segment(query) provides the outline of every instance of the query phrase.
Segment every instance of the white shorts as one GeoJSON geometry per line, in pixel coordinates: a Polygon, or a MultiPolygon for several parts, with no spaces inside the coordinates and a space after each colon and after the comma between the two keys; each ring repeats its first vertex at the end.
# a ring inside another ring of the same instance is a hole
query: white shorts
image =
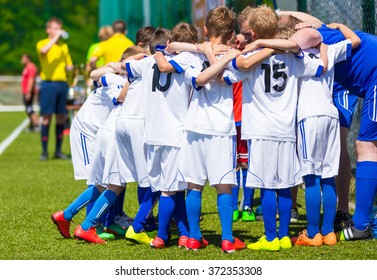
{"type": "Polygon", "coordinates": [[[338,175],[340,155],[340,131],[338,119],[327,116],[316,116],[307,118],[306,118],[299,122],[298,129],[298,154],[301,168],[302,176],[309,175],[315,175],[320,176],[323,178],[330,178],[338,175]]]}
{"type": "Polygon", "coordinates": [[[134,182],[138,182],[139,187],[149,187],[150,185],[148,175],[146,152],[145,134],[144,119],[127,119],[123,118],[117,120],[115,132],[116,134],[116,150],[119,170],[122,178],[125,180],[125,183],[134,182]]]}
{"type": "Polygon", "coordinates": [[[147,145],[147,158],[148,174],[151,186],[153,192],[160,191],[168,192],[173,191],[179,191],[187,189],[187,183],[183,182],[178,169],[178,165],[180,154],[180,148],[176,147],[166,146],[151,145],[147,145]]]}
{"type": "Polygon", "coordinates": [[[280,189],[292,187],[302,183],[302,179],[296,151],[296,143],[287,141],[278,141],[255,139],[248,139],[249,157],[249,166],[246,183],[246,187],[251,187],[273,189],[280,189]]]}
{"type": "Polygon", "coordinates": [[[236,168],[237,164],[236,151],[236,136],[218,136],[199,134],[191,131],[187,131],[182,146],[182,151],[180,165],[180,170],[185,181],[199,185],[204,186],[208,180],[210,186],[221,184],[227,184],[236,185],[236,168]]]}
{"type": "Polygon", "coordinates": [[[117,161],[115,150],[115,133],[111,131],[106,129],[100,128],[97,133],[95,144],[94,153],[91,172],[87,182],[87,184],[96,185],[101,185],[105,186],[109,184],[120,186],[124,186],[124,180],[121,179],[118,166],[117,161]]]}
{"type": "Polygon", "coordinates": [[[95,139],[91,137],[86,136],[78,131],[74,126],[71,126],[70,131],[70,146],[75,180],[87,180],[90,174],[92,163],[94,147],[95,139]]]}

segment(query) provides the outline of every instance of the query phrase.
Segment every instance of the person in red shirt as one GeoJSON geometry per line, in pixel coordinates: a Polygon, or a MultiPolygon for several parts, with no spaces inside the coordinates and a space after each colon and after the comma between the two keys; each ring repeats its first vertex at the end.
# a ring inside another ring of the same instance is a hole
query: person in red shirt
{"type": "Polygon", "coordinates": [[[37,131],[39,127],[38,116],[33,110],[33,102],[34,98],[37,93],[36,86],[36,79],[38,70],[34,63],[33,64],[32,57],[28,54],[22,54],[21,62],[24,66],[22,73],[22,77],[21,86],[23,98],[23,102],[26,108],[26,112],[28,115],[30,120],[29,131],[37,131]]]}

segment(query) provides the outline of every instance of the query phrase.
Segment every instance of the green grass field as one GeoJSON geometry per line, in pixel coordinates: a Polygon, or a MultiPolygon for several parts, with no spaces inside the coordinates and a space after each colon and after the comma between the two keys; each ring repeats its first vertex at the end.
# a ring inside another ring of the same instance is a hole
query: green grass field
{"type": "MultiPolygon", "coordinates": [[[[260,252],[245,250],[231,254],[222,254],[220,247],[220,225],[217,213],[216,202],[216,194],[214,189],[206,188],[203,195],[203,215],[204,219],[201,225],[205,237],[209,240],[210,244],[208,248],[194,252],[176,248],[176,243],[172,242],[170,247],[163,250],[154,250],[145,245],[136,245],[124,239],[120,239],[101,245],[90,244],[73,239],[69,240],[62,238],[50,220],[50,216],[53,212],[64,208],[86,188],[84,181],[74,181],[72,165],[70,161],[55,160],[51,159],[45,162],[38,161],[41,151],[39,134],[27,133],[22,133],[16,140],[0,157],[0,174],[1,179],[0,200],[0,218],[2,225],[0,232],[0,259],[5,260],[345,260],[353,260],[357,259],[372,260],[377,260],[377,240],[353,242],[342,242],[333,247],[323,246],[319,248],[295,247],[290,250],[275,252],[260,252]]],[[[234,233],[248,243],[255,240],[263,234],[263,222],[244,223],[240,221],[234,224],[234,233]]],[[[25,113],[19,113],[0,113],[0,120],[1,124],[0,137],[0,142],[25,119],[25,113]]],[[[125,204],[125,211],[133,216],[137,211],[136,184],[131,184],[127,189],[125,204]]],[[[304,208],[303,190],[300,190],[298,203],[300,207],[300,222],[291,225],[290,230],[293,236],[306,227],[304,208]]],[[[83,211],[73,219],[72,230],[84,219],[83,211]]],[[[54,131],[53,126],[50,135],[50,155],[54,153],[54,131]]],[[[69,154],[69,137],[65,137],[63,151],[69,154]]]]}

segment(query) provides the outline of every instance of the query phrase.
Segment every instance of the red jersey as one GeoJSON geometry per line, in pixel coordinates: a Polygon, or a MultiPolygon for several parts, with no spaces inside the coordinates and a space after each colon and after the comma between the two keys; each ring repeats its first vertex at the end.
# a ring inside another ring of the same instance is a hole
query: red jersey
{"type": "Polygon", "coordinates": [[[21,82],[22,92],[24,95],[28,93],[28,83],[31,78],[33,81],[33,88],[34,86],[35,80],[37,73],[37,69],[35,65],[31,62],[24,67],[22,74],[22,80],[21,82]]]}
{"type": "Polygon", "coordinates": [[[233,84],[233,99],[234,97],[233,105],[234,117],[236,126],[242,125],[241,124],[242,116],[242,81],[238,82],[233,84]]]}

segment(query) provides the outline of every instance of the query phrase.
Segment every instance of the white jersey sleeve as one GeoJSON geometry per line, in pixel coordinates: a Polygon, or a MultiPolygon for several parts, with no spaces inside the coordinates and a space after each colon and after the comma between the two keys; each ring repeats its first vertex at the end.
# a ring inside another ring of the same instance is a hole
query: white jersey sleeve
{"type": "Polygon", "coordinates": [[[344,40],[342,41],[332,45],[328,45],[328,52],[333,52],[334,54],[334,62],[335,64],[342,61],[349,59],[351,57],[352,45],[351,41],[349,40],[344,40]]]}

